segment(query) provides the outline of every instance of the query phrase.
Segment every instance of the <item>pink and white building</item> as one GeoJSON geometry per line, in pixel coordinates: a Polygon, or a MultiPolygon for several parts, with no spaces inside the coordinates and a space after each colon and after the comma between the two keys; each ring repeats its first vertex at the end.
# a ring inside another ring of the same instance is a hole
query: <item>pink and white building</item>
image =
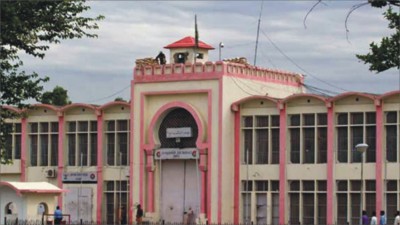
{"type": "MultiPolygon", "coordinates": [[[[9,139],[8,154],[15,164],[0,166],[0,181],[38,182],[46,181],[68,191],[58,197],[57,202],[73,221],[80,219],[107,223],[134,222],[136,203],[143,206],[147,221],[182,222],[184,212],[192,208],[197,222],[220,223],[243,223],[248,221],[263,224],[359,224],[360,206],[368,212],[386,210],[390,224],[400,203],[400,90],[379,95],[351,92],[329,97],[305,93],[304,77],[300,74],[221,61],[208,62],[208,51],[214,48],[202,42],[195,48],[194,38],[187,37],[165,47],[170,50],[169,64],[134,68],[130,102],[111,102],[100,106],[76,103],[62,107],[39,104],[23,111],[7,105],[2,108],[21,114],[21,118],[7,122],[15,128],[9,139]],[[365,142],[369,147],[363,155],[355,150],[355,145],[365,142]]],[[[5,213],[4,208],[7,203],[0,198],[0,218],[5,213]]]]}

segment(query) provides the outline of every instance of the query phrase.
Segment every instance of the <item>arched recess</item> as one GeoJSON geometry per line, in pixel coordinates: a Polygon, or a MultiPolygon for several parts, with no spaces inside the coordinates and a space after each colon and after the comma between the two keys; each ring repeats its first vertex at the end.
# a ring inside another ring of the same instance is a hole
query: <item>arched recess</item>
{"type": "Polygon", "coordinates": [[[8,203],[7,203],[4,210],[4,214],[7,215],[18,214],[18,210],[15,203],[14,202],[10,202],[8,203]]]}
{"type": "Polygon", "coordinates": [[[161,124],[165,117],[172,111],[179,108],[185,109],[194,119],[198,129],[198,133],[196,143],[196,147],[199,149],[204,149],[207,144],[204,142],[205,136],[205,128],[204,123],[199,114],[194,107],[184,102],[177,101],[175,102],[171,102],[164,105],[159,109],[153,117],[150,123],[148,131],[148,144],[145,148],[149,150],[157,148],[160,146],[160,140],[158,134],[161,124]]]}
{"type": "Polygon", "coordinates": [[[44,202],[40,202],[42,203],[39,203],[37,207],[39,208],[37,210],[38,214],[42,215],[43,214],[49,214],[49,210],[48,205],[44,202]]]}

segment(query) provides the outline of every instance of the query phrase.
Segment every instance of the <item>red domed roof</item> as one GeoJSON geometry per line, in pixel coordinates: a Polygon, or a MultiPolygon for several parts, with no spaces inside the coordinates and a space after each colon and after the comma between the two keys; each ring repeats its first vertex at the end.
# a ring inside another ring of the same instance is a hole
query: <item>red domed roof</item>
{"type": "MultiPolygon", "coordinates": [[[[164,47],[164,48],[168,49],[175,48],[182,48],[191,47],[195,47],[195,38],[190,36],[187,36],[182,39],[175,42],[164,47]]],[[[198,43],[198,48],[205,49],[215,49],[215,48],[199,40],[198,43]]]]}

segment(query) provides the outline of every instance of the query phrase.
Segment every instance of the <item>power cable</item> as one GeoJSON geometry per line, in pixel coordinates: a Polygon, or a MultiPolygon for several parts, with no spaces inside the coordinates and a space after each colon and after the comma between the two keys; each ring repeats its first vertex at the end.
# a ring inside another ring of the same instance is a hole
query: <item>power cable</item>
{"type": "Polygon", "coordinates": [[[116,95],[122,92],[130,87],[130,83],[129,85],[114,93],[105,97],[100,98],[89,101],[86,102],[91,103],[97,102],[102,100],[107,99],[116,95]]]}
{"type": "Polygon", "coordinates": [[[310,73],[306,70],[303,68],[297,63],[292,59],[277,46],[269,37],[261,28],[261,31],[263,34],[267,39],[273,46],[276,50],[277,50],[288,60],[298,68],[306,74],[311,76],[313,78],[325,84],[340,90],[348,92],[348,90],[342,88],[325,81],[310,73]]]}

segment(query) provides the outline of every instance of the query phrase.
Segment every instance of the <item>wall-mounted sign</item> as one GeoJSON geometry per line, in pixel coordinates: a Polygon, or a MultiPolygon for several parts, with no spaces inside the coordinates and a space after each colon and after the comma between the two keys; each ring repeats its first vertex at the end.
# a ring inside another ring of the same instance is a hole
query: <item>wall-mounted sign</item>
{"type": "Polygon", "coordinates": [[[180,128],[167,128],[166,131],[166,137],[169,138],[181,138],[192,137],[192,128],[190,127],[182,127],[180,128]]]}
{"type": "Polygon", "coordinates": [[[63,183],[97,183],[97,176],[96,172],[70,172],[72,173],[65,172],[64,174],[63,172],[62,179],[63,183]]]}
{"type": "Polygon", "coordinates": [[[162,149],[159,149],[155,150],[154,155],[155,159],[157,160],[176,159],[198,159],[199,157],[199,153],[198,149],[192,148],[179,149],[177,148],[166,148],[162,149]]]}

